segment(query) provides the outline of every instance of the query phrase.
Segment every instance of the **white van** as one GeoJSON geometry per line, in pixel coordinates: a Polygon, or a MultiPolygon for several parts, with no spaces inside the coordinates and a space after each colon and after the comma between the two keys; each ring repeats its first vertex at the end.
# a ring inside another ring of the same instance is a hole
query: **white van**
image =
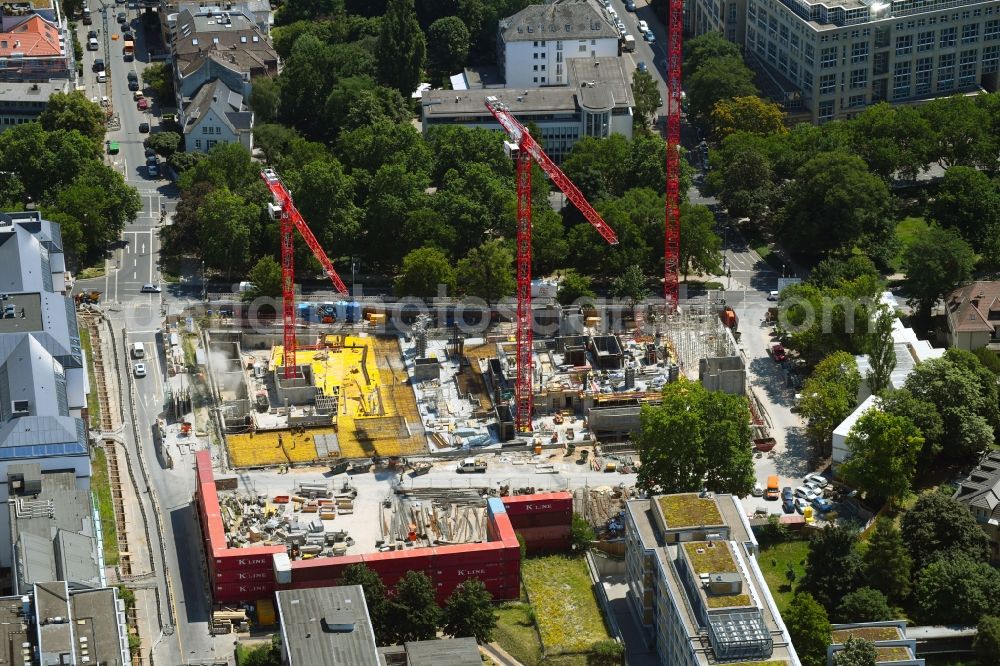
{"type": "Polygon", "coordinates": [[[131,353],[134,359],[139,359],[144,358],[145,354],[143,343],[137,342],[133,344],[131,353]]]}

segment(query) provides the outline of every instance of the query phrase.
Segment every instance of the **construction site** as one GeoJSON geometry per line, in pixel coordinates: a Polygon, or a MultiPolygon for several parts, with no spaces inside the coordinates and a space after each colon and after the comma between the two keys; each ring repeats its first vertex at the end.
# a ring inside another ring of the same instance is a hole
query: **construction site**
{"type": "Polygon", "coordinates": [[[551,446],[626,445],[639,424],[640,405],[659,401],[663,386],[683,376],[728,393],[745,393],[746,370],[733,336],[714,306],[690,307],[645,326],[646,331],[600,332],[599,326],[587,326],[571,313],[564,316],[560,328],[567,334],[533,340],[530,428],[519,432],[515,423],[517,362],[515,339],[502,331],[485,337],[462,338],[426,323],[407,334],[374,333],[357,324],[298,324],[298,337],[317,341],[295,350],[296,373],[286,379],[284,347],[278,335],[230,329],[208,330],[208,365],[230,464],[239,469],[290,465],[327,465],[354,459],[416,456],[514,444],[551,446]]]}

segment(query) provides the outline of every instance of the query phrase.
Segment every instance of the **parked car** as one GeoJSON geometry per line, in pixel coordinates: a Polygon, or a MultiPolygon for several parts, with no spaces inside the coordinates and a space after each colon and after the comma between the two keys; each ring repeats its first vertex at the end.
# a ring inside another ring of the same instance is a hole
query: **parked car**
{"type": "Polygon", "coordinates": [[[813,508],[822,513],[826,513],[833,509],[833,503],[828,499],[820,497],[812,499],[811,503],[813,508]]]}
{"type": "Polygon", "coordinates": [[[767,297],[768,302],[769,301],[778,301],[779,299],[779,291],[773,290],[771,291],[770,291],[767,297]]]}
{"type": "Polygon", "coordinates": [[[138,91],[140,88],[139,82],[136,80],[129,80],[128,85],[128,89],[131,91],[138,91]]]}
{"type": "Polygon", "coordinates": [[[786,352],[783,346],[779,343],[772,345],[770,352],[772,357],[775,362],[784,362],[786,359],[786,352]]]}
{"type": "Polygon", "coordinates": [[[794,496],[793,490],[790,486],[782,487],[782,499],[792,499],[794,496]]]}
{"type": "Polygon", "coordinates": [[[798,514],[803,514],[805,507],[809,504],[807,500],[803,498],[795,498],[794,502],[795,508],[798,514]]]}
{"type": "Polygon", "coordinates": [[[150,128],[149,123],[140,123],[138,130],[140,133],[147,134],[150,132],[150,128]]]}
{"type": "Polygon", "coordinates": [[[821,496],[821,493],[815,489],[804,486],[798,486],[794,492],[795,496],[806,500],[807,501],[811,501],[816,498],[821,496]]]}
{"type": "Polygon", "coordinates": [[[786,498],[782,500],[782,508],[785,513],[790,514],[795,512],[795,498],[786,498]]]}
{"type": "Polygon", "coordinates": [[[92,66],[92,71],[97,72],[105,70],[105,64],[103,58],[95,58],[94,62],[92,66]]]}
{"type": "Polygon", "coordinates": [[[145,147],[145,155],[147,159],[147,163],[148,162],[149,158],[157,156],[155,150],[149,147],[145,147]]]}
{"type": "Polygon", "coordinates": [[[648,43],[652,43],[656,42],[654,33],[651,30],[644,33],[644,38],[648,43]]]}
{"type": "Polygon", "coordinates": [[[92,29],[88,31],[87,38],[90,39],[96,39],[97,37],[97,31],[92,29]]]}
{"type": "Polygon", "coordinates": [[[754,486],[750,494],[754,497],[761,497],[764,493],[764,489],[762,485],[758,481],[754,486]]]}
{"type": "Polygon", "coordinates": [[[143,284],[140,290],[141,293],[160,293],[161,289],[157,284],[147,283],[143,284]]]}
{"type": "Polygon", "coordinates": [[[649,31],[648,23],[644,20],[638,20],[638,29],[640,33],[645,33],[649,31]]]}
{"type": "Polygon", "coordinates": [[[135,363],[134,366],[134,374],[136,378],[141,378],[146,376],[146,369],[144,363],[135,363]]]}
{"type": "Polygon", "coordinates": [[[157,178],[160,174],[158,164],[152,163],[154,164],[147,164],[147,176],[151,178],[157,178]]]}
{"type": "Polygon", "coordinates": [[[138,110],[145,110],[149,109],[149,100],[143,97],[138,100],[137,105],[138,110]]]}
{"type": "Polygon", "coordinates": [[[641,72],[647,72],[648,70],[646,63],[643,61],[639,61],[637,64],[637,70],[641,72]]]}
{"type": "Polygon", "coordinates": [[[95,51],[99,50],[99,43],[96,37],[89,37],[87,43],[87,50],[91,51],[95,51]]]}
{"type": "Polygon", "coordinates": [[[122,37],[123,41],[134,41],[134,36],[130,29],[128,29],[123,32],[122,37]]]}
{"type": "Polygon", "coordinates": [[[127,21],[127,16],[125,12],[119,12],[117,15],[116,19],[119,24],[125,24],[127,21]]]}
{"type": "Polygon", "coordinates": [[[634,2],[634,0],[625,0],[624,4],[627,11],[631,12],[635,12],[636,10],[636,6],[634,2]]]}
{"type": "Polygon", "coordinates": [[[816,486],[820,488],[824,488],[828,485],[829,481],[822,475],[817,473],[810,473],[805,476],[804,480],[807,484],[811,483],[816,486]]]}

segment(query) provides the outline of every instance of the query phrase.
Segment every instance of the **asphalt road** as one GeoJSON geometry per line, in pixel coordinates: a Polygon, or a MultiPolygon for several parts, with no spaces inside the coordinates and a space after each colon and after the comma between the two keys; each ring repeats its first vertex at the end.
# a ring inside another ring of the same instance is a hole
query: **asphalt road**
{"type": "MultiPolygon", "coordinates": [[[[612,5],[625,25],[627,32],[635,38],[635,52],[623,54],[626,59],[632,62],[634,66],[641,62],[645,63],[650,73],[654,75],[662,100],[667,101],[666,72],[666,53],[665,49],[666,33],[665,27],[656,17],[652,9],[642,0],[636,2],[636,12],[626,11],[623,0],[612,0],[612,5]],[[655,36],[655,42],[651,44],[644,39],[637,26],[639,20],[645,20],[655,36]]],[[[665,107],[661,107],[660,113],[665,113],[665,107]]]]}
{"type": "Polygon", "coordinates": [[[84,78],[87,95],[92,98],[108,97],[121,126],[107,133],[107,140],[119,143],[120,153],[107,158],[139,192],[142,206],[135,221],[129,224],[112,251],[105,277],[78,282],[78,288],[100,290],[120,346],[122,374],[131,373],[132,365],[126,350],[135,342],[145,343],[147,376],[133,379],[136,394],[130,393],[128,376],[119,377],[126,414],[135,414],[136,428],[127,427],[123,435],[132,460],[144,459],[152,489],[140,478],[140,495],[148,521],[150,552],[154,554],[161,605],[158,635],[149,636],[143,653],[152,648],[157,664],[211,663],[231,651],[231,640],[219,642],[207,633],[211,609],[202,563],[205,558],[198,547],[201,540],[190,504],[194,487],[193,467],[182,461],[172,470],[162,468],[153,445],[153,429],[164,405],[165,367],[161,353],[162,293],[140,293],[143,283],[161,284],[158,264],[160,215],[174,212],[179,193],[166,179],[148,177],[143,140],[149,135],[139,132],[140,123],[149,123],[153,132],[159,130],[157,101],[153,100],[152,112],[139,110],[127,83],[127,73],[134,70],[142,82],[142,72],[149,63],[145,32],[139,20],[139,11],[106,2],[96,5],[93,26],[79,26],[82,44],[90,28],[99,31],[100,50],[84,52],[84,78]],[[126,28],[116,21],[116,14],[124,11],[136,40],[135,59],[127,63],[123,56],[121,35],[126,28]],[[92,66],[96,57],[103,58],[109,75],[107,83],[98,82],[92,66]],[[174,606],[169,606],[164,570],[169,574],[174,606]],[[155,496],[160,514],[157,518],[150,489],[155,496]],[[156,528],[157,519],[162,527],[162,542],[156,528]],[[119,335],[123,327],[128,331],[124,342],[119,335]]]}

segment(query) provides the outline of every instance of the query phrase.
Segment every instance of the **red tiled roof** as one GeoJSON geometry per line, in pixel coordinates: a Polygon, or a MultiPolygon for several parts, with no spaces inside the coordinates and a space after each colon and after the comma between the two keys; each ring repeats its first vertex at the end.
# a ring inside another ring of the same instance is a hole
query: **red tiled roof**
{"type": "Polygon", "coordinates": [[[59,56],[62,52],[60,47],[59,30],[42,18],[36,15],[19,24],[9,32],[0,33],[0,57],[8,57],[15,53],[22,54],[27,57],[59,56]]]}
{"type": "Polygon", "coordinates": [[[954,331],[971,332],[980,331],[993,333],[996,322],[989,321],[989,314],[991,310],[996,311],[996,303],[1000,296],[1000,281],[977,281],[953,291],[946,299],[946,308],[950,326],[954,331]]]}

